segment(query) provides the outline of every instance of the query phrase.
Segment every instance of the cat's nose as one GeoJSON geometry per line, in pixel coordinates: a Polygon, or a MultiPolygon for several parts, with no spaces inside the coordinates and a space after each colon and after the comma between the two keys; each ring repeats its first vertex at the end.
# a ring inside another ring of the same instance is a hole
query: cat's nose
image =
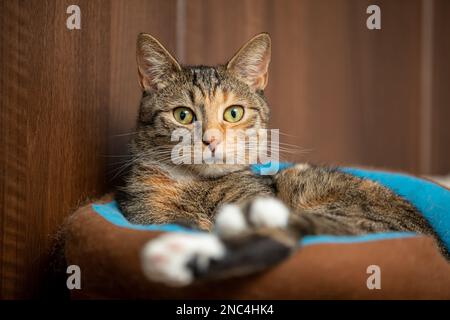
{"type": "Polygon", "coordinates": [[[219,143],[221,141],[219,141],[214,137],[212,137],[208,139],[203,139],[203,143],[212,151],[214,151],[216,147],[219,143]]]}

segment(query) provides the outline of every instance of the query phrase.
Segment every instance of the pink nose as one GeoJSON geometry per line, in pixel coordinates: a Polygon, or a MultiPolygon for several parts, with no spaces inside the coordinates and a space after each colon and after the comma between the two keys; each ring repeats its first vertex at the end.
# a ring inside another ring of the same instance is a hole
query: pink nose
{"type": "Polygon", "coordinates": [[[214,151],[217,146],[219,143],[219,141],[214,137],[209,138],[211,139],[203,140],[203,143],[208,146],[208,148],[212,151],[214,151]]]}

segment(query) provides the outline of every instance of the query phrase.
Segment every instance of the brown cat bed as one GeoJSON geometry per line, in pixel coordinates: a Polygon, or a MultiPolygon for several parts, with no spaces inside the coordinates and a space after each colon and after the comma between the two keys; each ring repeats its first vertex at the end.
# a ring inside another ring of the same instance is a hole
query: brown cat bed
{"type": "Polygon", "coordinates": [[[150,227],[138,226],[130,227],[118,210],[111,196],[106,196],[100,200],[79,209],[68,220],[66,227],[65,255],[68,265],[78,265],[81,270],[81,289],[71,290],[72,298],[142,298],[155,299],[164,298],[187,299],[197,298],[268,299],[419,299],[427,298],[436,299],[450,299],[450,264],[440,255],[432,238],[408,234],[386,234],[355,237],[320,237],[305,242],[293,256],[269,270],[255,275],[218,282],[212,282],[181,288],[173,288],[147,280],[141,269],[140,252],[146,242],[166,232],[177,232],[176,226],[169,226],[155,230],[150,227]],[[371,273],[369,266],[379,266],[381,274],[381,289],[369,289],[367,283],[371,273]]]}

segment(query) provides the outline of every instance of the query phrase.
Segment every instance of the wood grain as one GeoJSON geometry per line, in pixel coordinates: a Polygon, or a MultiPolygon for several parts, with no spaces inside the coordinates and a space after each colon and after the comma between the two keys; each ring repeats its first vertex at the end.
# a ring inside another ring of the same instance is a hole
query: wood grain
{"type": "Polygon", "coordinates": [[[107,174],[109,182],[113,184],[120,175],[127,159],[128,144],[134,132],[141,95],[141,91],[138,80],[135,51],[137,35],[141,32],[149,33],[157,37],[171,53],[176,51],[176,0],[167,1],[125,0],[116,0],[111,2],[111,30],[110,53],[111,61],[109,110],[108,121],[108,151],[106,155],[108,162],[107,174]]]}
{"type": "Polygon", "coordinates": [[[433,78],[432,83],[432,106],[431,141],[432,145],[431,152],[432,165],[431,169],[431,173],[438,174],[448,174],[450,171],[450,79],[450,2],[443,0],[435,0],[434,14],[433,55],[432,74],[433,78]]]}
{"type": "Polygon", "coordinates": [[[66,27],[66,8],[70,5],[69,1],[12,1],[2,2],[2,30],[9,30],[2,35],[2,131],[2,149],[3,191],[1,235],[1,298],[26,298],[36,296],[46,284],[45,270],[48,266],[48,255],[54,235],[64,218],[84,199],[103,193],[105,189],[105,161],[101,154],[106,152],[106,136],[109,94],[109,1],[77,1],[82,11],[82,30],[69,31],[66,27]]]}
{"type": "Polygon", "coordinates": [[[113,178],[125,159],[128,142],[134,129],[140,96],[135,63],[135,41],[138,32],[152,33],[185,64],[213,64],[226,62],[240,46],[254,34],[264,31],[270,32],[273,40],[273,54],[267,93],[272,109],[272,127],[282,130],[284,142],[298,145],[307,152],[287,159],[324,163],[388,167],[418,173],[448,173],[450,169],[450,87],[450,9],[448,0],[380,0],[376,2],[382,9],[382,31],[369,31],[365,25],[369,0],[238,0],[222,1],[188,0],[78,0],[82,15],[82,29],[71,31],[66,28],[66,7],[73,3],[67,0],[26,1],[0,0],[1,47],[0,54],[0,298],[26,298],[39,296],[49,279],[46,274],[52,239],[65,217],[86,198],[102,194],[113,186],[113,178]],[[432,9],[429,33],[433,39],[424,38],[424,3],[432,9]],[[429,122],[423,121],[424,101],[428,104],[429,122]]]}
{"type": "Polygon", "coordinates": [[[371,1],[331,0],[313,1],[309,0],[280,2],[251,0],[243,1],[210,1],[195,0],[188,2],[186,20],[186,62],[194,64],[205,63],[223,63],[252,35],[264,31],[271,33],[273,44],[272,60],[267,94],[272,107],[272,126],[293,137],[284,136],[286,142],[300,145],[309,152],[295,157],[297,161],[309,161],[342,164],[359,164],[380,166],[418,172],[418,111],[420,107],[420,75],[418,67],[420,63],[420,1],[377,1],[382,8],[382,31],[371,31],[366,28],[366,9],[371,1]]]}

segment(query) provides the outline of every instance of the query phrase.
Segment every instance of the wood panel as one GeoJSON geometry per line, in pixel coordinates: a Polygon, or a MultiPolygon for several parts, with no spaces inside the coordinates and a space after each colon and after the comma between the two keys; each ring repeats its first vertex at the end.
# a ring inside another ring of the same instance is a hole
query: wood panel
{"type": "Polygon", "coordinates": [[[420,106],[420,22],[420,1],[376,1],[382,8],[382,31],[371,31],[366,28],[366,8],[372,2],[344,0],[260,1],[256,0],[216,2],[194,0],[187,3],[185,41],[185,61],[194,64],[223,62],[252,35],[264,31],[270,32],[273,40],[273,53],[267,94],[272,107],[272,126],[293,137],[284,137],[287,142],[298,144],[308,152],[295,159],[342,164],[361,164],[383,166],[416,172],[418,168],[418,110],[420,106]]]}
{"type": "Polygon", "coordinates": [[[53,236],[63,220],[82,200],[102,193],[105,189],[105,160],[100,156],[106,152],[106,138],[109,92],[109,1],[79,0],[78,4],[82,12],[82,29],[70,31],[66,27],[66,10],[71,1],[1,1],[2,45],[1,55],[2,77],[2,126],[2,202],[1,207],[2,213],[0,249],[1,254],[0,297],[5,298],[25,298],[36,296],[46,284],[45,272],[49,265],[48,256],[53,236]]]}
{"type": "Polygon", "coordinates": [[[163,1],[153,0],[117,0],[111,2],[111,88],[108,121],[108,152],[106,156],[108,160],[108,166],[107,173],[109,182],[113,184],[120,175],[121,171],[127,160],[128,143],[134,132],[141,95],[141,91],[138,80],[135,51],[137,35],[141,32],[150,33],[156,37],[172,52],[176,52],[176,24],[177,4],[176,0],[163,1]]]}
{"type": "Polygon", "coordinates": [[[2,68],[1,144],[2,148],[1,176],[0,255],[0,297],[5,298],[31,297],[42,291],[49,279],[45,275],[52,238],[63,220],[84,199],[101,194],[112,185],[108,179],[118,158],[110,156],[124,155],[130,135],[121,135],[132,131],[135,123],[140,96],[135,60],[135,43],[138,32],[150,32],[162,40],[169,49],[175,50],[175,23],[176,1],[84,1],[76,1],[81,10],[81,30],[69,31],[66,27],[66,9],[71,3],[67,1],[23,2],[13,1],[1,2],[1,12],[2,34],[1,64],[2,68]]]}
{"type": "Polygon", "coordinates": [[[432,94],[431,145],[431,173],[438,174],[448,174],[450,171],[450,72],[450,1],[442,0],[435,0],[435,4],[433,12],[433,25],[434,31],[433,35],[432,84],[432,94]]]}
{"type": "Polygon", "coordinates": [[[350,27],[354,32],[349,43],[350,49],[350,58],[353,75],[352,80],[352,95],[354,99],[351,107],[357,114],[356,122],[360,124],[358,129],[352,131],[354,135],[358,135],[361,148],[359,163],[402,170],[415,173],[420,173],[420,137],[422,133],[421,120],[421,96],[422,92],[421,69],[422,58],[421,53],[422,38],[421,13],[422,5],[421,1],[381,1],[377,2],[382,11],[382,29],[378,31],[371,31],[365,28],[365,22],[367,15],[363,13],[371,1],[359,2],[351,8],[353,18],[350,27]]]}
{"type": "Polygon", "coordinates": [[[134,129],[140,96],[135,63],[135,43],[138,32],[152,33],[185,64],[223,64],[245,41],[258,32],[269,31],[273,40],[273,57],[267,94],[272,107],[272,127],[282,129],[284,142],[296,144],[308,151],[293,158],[298,161],[375,165],[414,172],[445,173],[450,170],[450,128],[447,123],[450,116],[450,59],[450,3],[445,0],[380,0],[376,2],[382,9],[382,31],[368,31],[365,26],[369,0],[241,0],[219,1],[195,0],[77,0],[82,12],[82,30],[69,31],[65,26],[68,0],[0,1],[1,46],[0,51],[0,257],[0,298],[24,298],[38,296],[48,280],[45,274],[52,237],[65,217],[84,199],[103,193],[113,184],[112,179],[125,158],[128,142],[134,129]]]}

